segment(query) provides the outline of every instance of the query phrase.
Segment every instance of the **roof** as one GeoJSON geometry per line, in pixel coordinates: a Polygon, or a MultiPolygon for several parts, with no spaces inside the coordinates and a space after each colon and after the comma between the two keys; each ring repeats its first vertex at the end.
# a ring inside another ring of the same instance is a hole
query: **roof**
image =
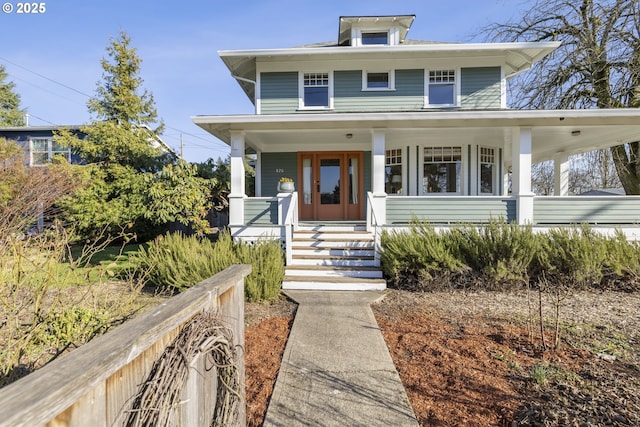
{"type": "Polygon", "coordinates": [[[79,125],[46,125],[44,126],[20,126],[4,127],[0,127],[0,132],[21,132],[52,131],[60,129],[79,130],[81,126],[79,125]]]}
{"type": "Polygon", "coordinates": [[[244,50],[224,50],[218,51],[219,56],[243,89],[251,101],[255,103],[256,65],[257,61],[298,61],[311,59],[325,61],[334,59],[343,60],[377,59],[396,60],[404,58],[423,59],[446,57],[451,58],[462,58],[491,56],[497,58],[496,65],[502,65],[507,79],[529,68],[536,62],[560,46],[560,42],[524,42],[502,43],[453,43],[431,42],[411,42],[395,46],[338,46],[326,43],[292,48],[244,50]]]}

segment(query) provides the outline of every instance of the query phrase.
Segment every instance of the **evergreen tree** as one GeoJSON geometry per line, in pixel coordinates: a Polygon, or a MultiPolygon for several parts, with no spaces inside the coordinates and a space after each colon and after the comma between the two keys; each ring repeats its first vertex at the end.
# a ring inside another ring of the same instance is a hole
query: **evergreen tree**
{"type": "Polygon", "coordinates": [[[24,126],[24,111],[20,109],[20,96],[14,91],[15,85],[13,82],[9,82],[5,83],[5,80],[8,76],[3,65],[0,65],[0,127],[19,126],[24,126]]]}
{"type": "Polygon", "coordinates": [[[103,79],[98,85],[96,96],[88,101],[88,110],[95,116],[90,125],[82,127],[81,131],[87,136],[83,139],[76,138],[67,133],[62,132],[59,140],[68,143],[87,163],[99,163],[107,166],[113,164],[132,167],[137,171],[158,171],[169,159],[170,155],[164,152],[158,143],[157,138],[165,126],[159,121],[152,94],[142,88],[143,79],[139,75],[142,60],[136,55],[136,49],[130,46],[132,40],[122,31],[117,39],[112,39],[107,49],[108,58],[104,58],[101,62],[103,69],[103,79]]]}
{"type": "Polygon", "coordinates": [[[98,85],[96,96],[88,101],[88,110],[95,116],[90,124],[81,128],[86,137],[82,139],[62,130],[56,138],[57,142],[71,146],[88,165],[81,166],[77,176],[83,187],[73,196],[61,202],[67,222],[73,225],[81,238],[96,237],[103,233],[118,234],[124,231],[132,233],[140,240],[146,240],[164,232],[168,223],[177,222],[191,226],[196,232],[203,233],[208,226],[204,218],[211,204],[211,192],[216,180],[197,177],[195,167],[178,160],[174,154],[163,151],[157,137],[164,127],[157,114],[152,94],[142,88],[143,79],[139,76],[141,60],[136,54],[135,48],[130,47],[131,39],[122,31],[117,39],[112,39],[107,49],[108,58],[102,60],[103,79],[98,85]]]}

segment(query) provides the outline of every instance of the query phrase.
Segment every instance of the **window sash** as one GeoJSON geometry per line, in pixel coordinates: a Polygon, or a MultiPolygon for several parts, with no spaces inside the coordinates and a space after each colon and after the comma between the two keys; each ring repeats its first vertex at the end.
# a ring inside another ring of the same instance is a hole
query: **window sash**
{"type": "Polygon", "coordinates": [[[389,33],[386,31],[367,31],[361,33],[361,45],[389,45],[389,33]]]}
{"type": "Polygon", "coordinates": [[[429,71],[428,86],[428,105],[455,105],[456,103],[455,95],[456,89],[456,75],[455,70],[434,70],[429,71]]]}
{"type": "Polygon", "coordinates": [[[480,177],[479,182],[479,187],[480,194],[494,194],[496,185],[496,173],[497,169],[495,152],[495,148],[483,147],[479,147],[479,173],[480,177]]]}
{"type": "Polygon", "coordinates": [[[385,151],[385,192],[389,195],[399,195],[403,194],[403,166],[402,149],[391,149],[385,151]]]}
{"type": "Polygon", "coordinates": [[[372,89],[386,89],[390,88],[390,80],[388,72],[375,72],[373,73],[367,73],[367,78],[366,87],[372,89]]]}
{"type": "Polygon", "coordinates": [[[329,107],[329,73],[305,73],[303,76],[303,105],[306,107],[329,107]]]}
{"type": "Polygon", "coordinates": [[[446,147],[425,147],[423,154],[423,178],[422,191],[426,194],[460,194],[462,191],[462,147],[457,147],[450,146],[446,147]]]}
{"type": "Polygon", "coordinates": [[[51,161],[55,155],[64,155],[67,160],[70,160],[71,154],[70,148],[64,147],[54,142],[52,138],[31,138],[31,165],[45,165],[51,161]]]}

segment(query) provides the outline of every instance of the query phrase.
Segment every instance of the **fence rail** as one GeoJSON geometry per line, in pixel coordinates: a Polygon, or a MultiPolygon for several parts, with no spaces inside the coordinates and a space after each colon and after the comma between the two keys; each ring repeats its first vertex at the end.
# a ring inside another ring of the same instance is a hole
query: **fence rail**
{"type": "MultiPolygon", "coordinates": [[[[138,391],[138,387],[146,378],[154,362],[188,322],[196,315],[204,311],[218,312],[221,320],[233,331],[234,345],[244,347],[244,278],[252,271],[249,265],[235,265],[203,281],[186,291],[157,306],[49,364],[24,378],[0,390],[0,426],[62,426],[66,427],[87,426],[96,427],[121,425],[122,413],[138,391]]],[[[211,411],[216,391],[215,369],[205,370],[192,368],[181,401],[185,403],[178,408],[177,424],[187,426],[209,425],[213,414],[204,412],[211,411]]],[[[237,425],[245,425],[244,400],[240,404],[241,415],[237,425]]],[[[240,385],[244,387],[244,361],[240,360],[240,385]]],[[[244,399],[244,388],[241,393],[244,399]]]]}

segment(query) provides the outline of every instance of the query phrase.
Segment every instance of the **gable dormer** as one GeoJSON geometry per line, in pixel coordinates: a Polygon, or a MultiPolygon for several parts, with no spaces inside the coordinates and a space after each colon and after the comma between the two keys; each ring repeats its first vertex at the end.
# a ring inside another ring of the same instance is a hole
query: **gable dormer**
{"type": "Polygon", "coordinates": [[[415,15],[400,15],[398,16],[342,16],[339,20],[339,33],[338,44],[341,46],[395,46],[403,43],[410,28],[415,18],[415,15]]]}

